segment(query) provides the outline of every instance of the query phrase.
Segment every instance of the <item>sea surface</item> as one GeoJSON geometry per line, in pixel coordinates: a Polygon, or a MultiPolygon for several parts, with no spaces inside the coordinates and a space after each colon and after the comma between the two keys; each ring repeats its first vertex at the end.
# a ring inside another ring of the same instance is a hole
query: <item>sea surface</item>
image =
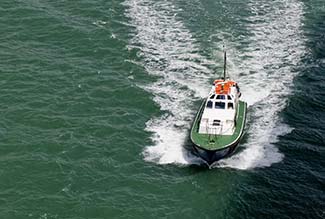
{"type": "Polygon", "coordinates": [[[0,219],[34,219],[165,218],[268,218],[301,219],[325,218],[325,0],[118,0],[57,0],[0,0],[0,219]],[[242,98],[249,104],[246,132],[235,154],[207,168],[200,159],[190,153],[189,129],[202,100],[207,95],[213,80],[222,76],[223,45],[228,53],[228,74],[241,86],[242,98]]]}

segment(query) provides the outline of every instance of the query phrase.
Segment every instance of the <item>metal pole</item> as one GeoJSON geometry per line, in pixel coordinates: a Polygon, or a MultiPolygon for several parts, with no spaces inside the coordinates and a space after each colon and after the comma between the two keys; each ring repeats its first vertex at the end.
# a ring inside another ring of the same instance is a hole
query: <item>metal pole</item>
{"type": "Polygon", "coordinates": [[[224,82],[226,79],[226,51],[224,51],[224,82]]]}

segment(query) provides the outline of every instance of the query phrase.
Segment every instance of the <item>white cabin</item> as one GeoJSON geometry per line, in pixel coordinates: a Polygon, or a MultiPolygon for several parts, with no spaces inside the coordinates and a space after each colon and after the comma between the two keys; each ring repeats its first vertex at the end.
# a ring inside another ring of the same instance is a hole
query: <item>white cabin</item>
{"type": "Polygon", "coordinates": [[[206,102],[204,108],[200,123],[199,129],[199,133],[203,134],[224,135],[233,135],[236,126],[235,121],[238,102],[240,95],[239,89],[236,82],[229,80],[224,81],[222,80],[216,80],[210,92],[206,102]]]}

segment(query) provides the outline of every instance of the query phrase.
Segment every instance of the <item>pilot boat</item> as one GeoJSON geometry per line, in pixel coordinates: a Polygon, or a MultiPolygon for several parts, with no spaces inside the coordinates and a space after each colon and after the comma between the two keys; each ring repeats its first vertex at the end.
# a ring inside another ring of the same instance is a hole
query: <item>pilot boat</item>
{"type": "Polygon", "coordinates": [[[226,52],[224,52],[224,78],[215,80],[207,98],[203,102],[196,116],[191,129],[190,137],[193,144],[195,154],[201,157],[209,166],[215,162],[232,154],[239,143],[242,136],[243,136],[246,118],[247,103],[241,100],[240,99],[241,95],[238,83],[226,77],[226,52]]]}

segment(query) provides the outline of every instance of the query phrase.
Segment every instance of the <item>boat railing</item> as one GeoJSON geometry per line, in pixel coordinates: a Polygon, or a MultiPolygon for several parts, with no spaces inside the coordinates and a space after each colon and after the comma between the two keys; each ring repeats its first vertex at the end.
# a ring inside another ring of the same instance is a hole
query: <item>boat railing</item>
{"type": "Polygon", "coordinates": [[[223,129],[222,125],[220,123],[220,126],[216,127],[211,127],[207,126],[207,132],[209,136],[209,142],[214,142],[218,135],[220,135],[222,133],[222,129],[223,129]]]}
{"type": "Polygon", "coordinates": [[[201,120],[201,115],[202,117],[204,107],[206,102],[206,100],[202,101],[202,104],[201,104],[199,112],[197,114],[194,122],[196,123],[197,120],[197,124],[196,131],[199,132],[201,120]]]}

